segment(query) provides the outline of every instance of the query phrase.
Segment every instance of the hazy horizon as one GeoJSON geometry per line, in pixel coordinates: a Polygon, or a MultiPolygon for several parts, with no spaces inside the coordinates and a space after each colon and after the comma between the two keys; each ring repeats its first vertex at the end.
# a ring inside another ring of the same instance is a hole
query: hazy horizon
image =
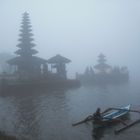
{"type": "Polygon", "coordinates": [[[139,72],[140,70],[140,65],[137,61],[139,60],[140,44],[140,18],[139,14],[140,10],[140,1],[136,0],[99,0],[73,0],[69,1],[63,0],[58,1],[56,0],[49,1],[43,0],[37,0],[35,1],[31,0],[27,1],[15,0],[14,1],[6,0],[5,1],[1,0],[0,8],[1,10],[0,14],[1,18],[0,35],[0,45],[1,47],[0,52],[8,52],[14,55],[14,51],[18,49],[16,46],[18,42],[22,17],[22,14],[26,11],[29,13],[35,41],[36,45],[35,48],[39,53],[36,55],[46,59],[47,59],[58,54],[68,58],[72,61],[67,67],[69,77],[73,77],[75,74],[75,72],[84,72],[86,66],[91,66],[95,65],[97,60],[97,56],[102,52],[107,58],[107,63],[111,65],[127,66],[130,74],[136,77],[140,78],[139,72]]]}

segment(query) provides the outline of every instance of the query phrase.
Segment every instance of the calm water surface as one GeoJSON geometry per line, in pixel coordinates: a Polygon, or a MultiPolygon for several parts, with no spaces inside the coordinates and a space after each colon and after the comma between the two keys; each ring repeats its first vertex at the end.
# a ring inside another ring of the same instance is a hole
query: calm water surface
{"type": "MultiPolygon", "coordinates": [[[[4,131],[10,134],[15,135],[19,137],[19,139],[30,140],[91,140],[110,140],[114,139],[119,140],[125,140],[140,139],[140,133],[139,135],[140,126],[137,125],[130,129],[124,132],[119,135],[114,135],[114,129],[121,127],[121,124],[109,128],[103,129],[95,129],[91,123],[87,124],[84,124],[74,127],[73,128],[71,124],[78,121],[83,119],[87,116],[91,114],[95,111],[97,107],[101,107],[103,110],[109,107],[118,107],[123,106],[128,104],[132,104],[135,109],[140,109],[140,87],[135,84],[130,84],[121,86],[91,87],[81,87],[77,89],[66,90],[48,91],[41,91],[32,95],[28,95],[16,96],[0,97],[0,130],[4,131]]],[[[130,114],[131,121],[139,117],[137,114],[130,114]]]]}

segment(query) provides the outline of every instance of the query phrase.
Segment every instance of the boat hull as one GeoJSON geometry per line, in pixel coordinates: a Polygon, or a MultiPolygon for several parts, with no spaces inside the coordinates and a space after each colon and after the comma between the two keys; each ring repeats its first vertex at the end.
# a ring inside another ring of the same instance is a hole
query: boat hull
{"type": "Polygon", "coordinates": [[[101,120],[93,120],[93,124],[96,124],[98,126],[102,126],[111,125],[122,121],[122,119],[126,118],[126,117],[128,114],[130,110],[130,107],[132,106],[128,105],[126,106],[121,108],[117,110],[109,112],[103,115],[103,116],[101,120]]]}

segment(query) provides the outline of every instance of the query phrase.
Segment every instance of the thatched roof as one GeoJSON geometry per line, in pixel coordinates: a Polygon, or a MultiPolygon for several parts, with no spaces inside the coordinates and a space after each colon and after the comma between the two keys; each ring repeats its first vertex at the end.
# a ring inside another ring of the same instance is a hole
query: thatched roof
{"type": "Polygon", "coordinates": [[[47,60],[48,63],[68,63],[72,61],[68,59],[58,54],[58,55],[55,56],[50,58],[50,59],[47,60]]]}
{"type": "Polygon", "coordinates": [[[32,62],[30,63],[39,64],[43,64],[47,62],[48,61],[39,57],[33,56],[29,58],[16,57],[9,60],[6,62],[9,63],[11,65],[16,65],[24,63],[28,61],[32,62]]]}

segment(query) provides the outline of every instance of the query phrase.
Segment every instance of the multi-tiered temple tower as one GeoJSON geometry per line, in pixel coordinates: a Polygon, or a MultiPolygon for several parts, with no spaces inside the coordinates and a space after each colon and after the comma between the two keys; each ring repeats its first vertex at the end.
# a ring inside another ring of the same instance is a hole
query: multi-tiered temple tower
{"type": "Polygon", "coordinates": [[[21,28],[21,33],[18,35],[20,36],[19,40],[19,44],[17,46],[19,49],[14,53],[18,56],[8,61],[9,64],[12,65],[16,66],[16,71],[15,73],[20,77],[18,78],[25,79],[32,79],[39,78],[41,76],[41,72],[44,71],[40,69],[46,64],[46,60],[43,59],[35,56],[38,52],[34,49],[35,45],[33,42],[33,34],[30,32],[32,31],[30,23],[29,15],[26,11],[23,15],[22,23],[21,28]]]}
{"type": "Polygon", "coordinates": [[[105,55],[104,55],[101,53],[98,57],[98,64],[93,67],[99,72],[97,73],[106,73],[109,69],[110,71],[111,66],[110,66],[107,64],[106,63],[105,55]]]}

